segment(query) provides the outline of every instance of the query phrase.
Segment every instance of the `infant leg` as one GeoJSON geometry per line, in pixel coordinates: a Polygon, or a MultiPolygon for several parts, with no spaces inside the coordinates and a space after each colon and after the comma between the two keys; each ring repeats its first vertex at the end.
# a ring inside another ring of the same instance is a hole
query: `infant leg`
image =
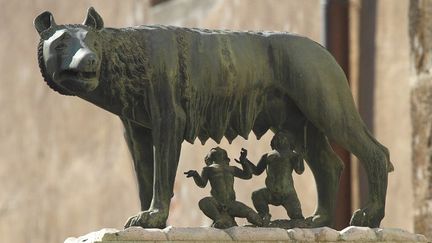
{"type": "Polygon", "coordinates": [[[220,212],[218,208],[218,202],[212,197],[205,197],[199,201],[199,207],[205,215],[214,221],[216,221],[221,218],[220,213],[220,212]]]}
{"type": "Polygon", "coordinates": [[[252,209],[246,205],[240,202],[236,201],[229,205],[228,211],[229,215],[233,216],[234,217],[245,218],[251,223],[258,226],[262,226],[263,224],[262,218],[252,209]]]}
{"type": "Polygon", "coordinates": [[[295,191],[294,191],[285,196],[285,198],[286,198],[282,204],[282,206],[286,209],[287,213],[291,220],[292,219],[304,219],[304,216],[303,216],[300,202],[295,191]]]}

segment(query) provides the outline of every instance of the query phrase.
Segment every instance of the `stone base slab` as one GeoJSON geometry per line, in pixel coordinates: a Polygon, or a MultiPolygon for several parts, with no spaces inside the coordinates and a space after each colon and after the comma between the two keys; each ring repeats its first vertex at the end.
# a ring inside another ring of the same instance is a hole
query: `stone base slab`
{"type": "Polygon", "coordinates": [[[419,234],[414,234],[401,229],[387,228],[383,229],[379,228],[372,229],[367,227],[358,227],[350,226],[341,231],[337,231],[327,227],[307,229],[296,228],[287,230],[276,228],[233,227],[224,230],[207,227],[172,227],[170,226],[164,229],[146,229],[139,227],[132,227],[124,230],[108,229],[104,229],[76,238],[69,238],[63,243],[134,243],[165,242],[163,241],[176,242],[228,242],[238,241],[247,242],[285,242],[345,242],[349,243],[366,242],[386,243],[401,242],[411,243],[412,242],[432,242],[424,236],[419,234]]]}

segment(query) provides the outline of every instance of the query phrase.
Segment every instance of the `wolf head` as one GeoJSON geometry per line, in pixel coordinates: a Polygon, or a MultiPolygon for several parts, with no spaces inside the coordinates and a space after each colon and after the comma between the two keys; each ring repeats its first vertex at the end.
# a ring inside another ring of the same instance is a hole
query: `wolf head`
{"type": "Polygon", "coordinates": [[[100,15],[91,6],[88,11],[85,21],[80,25],[57,25],[52,14],[46,11],[37,16],[34,21],[34,25],[41,38],[38,50],[38,55],[39,65],[43,76],[48,85],[53,89],[58,92],[65,95],[76,95],[94,90],[99,85],[101,57],[101,48],[98,42],[98,36],[100,31],[103,27],[103,21],[100,15]]]}

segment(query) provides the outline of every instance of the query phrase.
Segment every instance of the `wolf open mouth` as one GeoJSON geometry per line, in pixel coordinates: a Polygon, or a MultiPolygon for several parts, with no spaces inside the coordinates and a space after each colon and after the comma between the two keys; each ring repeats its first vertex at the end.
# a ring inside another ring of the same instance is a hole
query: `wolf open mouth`
{"type": "Polygon", "coordinates": [[[65,88],[69,91],[76,92],[88,92],[93,90],[98,86],[97,73],[95,72],[87,72],[72,70],[65,70],[60,73],[58,80],[61,86],[65,88]]]}
{"type": "Polygon", "coordinates": [[[71,79],[69,78],[81,80],[91,79],[96,77],[96,72],[87,72],[71,70],[66,70],[60,73],[60,78],[63,79],[71,79]]]}

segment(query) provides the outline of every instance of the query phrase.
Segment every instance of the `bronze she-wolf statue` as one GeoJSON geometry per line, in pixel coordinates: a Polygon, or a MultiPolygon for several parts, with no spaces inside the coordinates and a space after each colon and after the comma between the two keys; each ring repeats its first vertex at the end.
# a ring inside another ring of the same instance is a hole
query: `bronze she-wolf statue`
{"type": "Polygon", "coordinates": [[[310,167],[316,180],[318,195],[318,205],[314,215],[308,218],[311,226],[330,226],[335,208],[335,200],[343,164],[329,145],[328,138],[341,145],[360,159],[368,175],[369,198],[365,207],[353,213],[351,225],[378,227],[384,215],[388,171],[392,170],[388,150],[371,135],[356,110],[344,72],[325,48],[307,38],[283,32],[239,32],[163,26],[141,26],[129,28],[105,28],[101,16],[91,7],[83,24],[56,25],[51,12],[42,12],[33,22],[41,38],[38,48],[38,58],[42,75],[49,86],[61,94],[78,96],[120,117],[124,125],[126,140],[133,158],[138,182],[142,211],[128,220],[125,226],[165,227],[182,143],[185,139],[192,144],[197,137],[204,143],[210,138],[219,143],[224,135],[230,142],[239,135],[247,139],[251,129],[259,139],[270,128],[274,133],[283,129],[292,133],[296,144],[304,145],[296,148],[310,167]]]}

